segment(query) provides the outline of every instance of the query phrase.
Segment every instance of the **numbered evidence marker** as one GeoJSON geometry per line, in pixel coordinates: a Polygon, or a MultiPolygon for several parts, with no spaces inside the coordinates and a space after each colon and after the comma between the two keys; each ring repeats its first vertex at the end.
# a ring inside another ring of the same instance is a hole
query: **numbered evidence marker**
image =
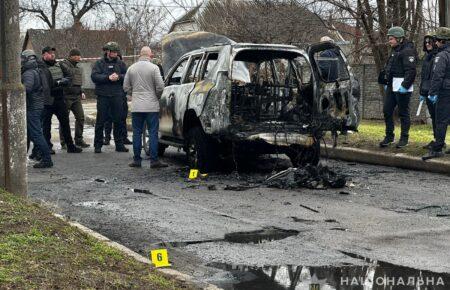
{"type": "Polygon", "coordinates": [[[151,253],[151,260],[153,265],[158,268],[159,267],[167,267],[171,266],[171,265],[168,260],[168,254],[166,249],[158,249],[156,250],[152,250],[151,253]]]}
{"type": "Polygon", "coordinates": [[[197,178],[198,176],[199,170],[197,169],[191,169],[189,173],[189,179],[191,179],[192,180],[197,178]]]}
{"type": "Polygon", "coordinates": [[[189,173],[189,179],[192,180],[196,179],[200,177],[201,178],[205,178],[209,175],[208,174],[204,174],[200,173],[198,169],[191,169],[189,173]]]}

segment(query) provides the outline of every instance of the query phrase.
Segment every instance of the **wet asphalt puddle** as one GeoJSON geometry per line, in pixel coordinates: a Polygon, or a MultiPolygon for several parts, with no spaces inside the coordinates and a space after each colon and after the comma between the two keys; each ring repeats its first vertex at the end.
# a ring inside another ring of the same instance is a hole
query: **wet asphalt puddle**
{"type": "Polygon", "coordinates": [[[330,290],[334,289],[351,290],[359,289],[363,290],[388,289],[409,289],[413,290],[426,289],[430,290],[433,289],[440,290],[449,289],[450,281],[450,275],[430,272],[395,265],[383,262],[366,259],[366,265],[362,266],[351,265],[314,267],[290,265],[272,266],[265,266],[261,267],[245,265],[234,265],[222,263],[211,263],[207,265],[225,271],[223,277],[208,281],[226,290],[257,290],[288,289],[321,290],[325,289],[330,290]]]}

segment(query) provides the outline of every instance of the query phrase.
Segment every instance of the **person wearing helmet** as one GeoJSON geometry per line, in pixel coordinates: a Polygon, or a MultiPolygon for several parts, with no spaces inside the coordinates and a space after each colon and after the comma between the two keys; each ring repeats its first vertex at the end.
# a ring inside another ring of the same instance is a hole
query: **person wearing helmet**
{"type": "Polygon", "coordinates": [[[123,115],[123,100],[124,92],[122,87],[124,78],[127,68],[125,63],[119,59],[118,54],[120,50],[119,45],[115,42],[108,42],[104,47],[104,56],[96,62],[92,70],[91,78],[95,85],[95,92],[97,96],[97,111],[94,142],[95,153],[100,153],[104,142],[103,135],[105,121],[107,120],[109,110],[111,110],[111,114],[114,126],[113,132],[116,150],[118,152],[128,152],[128,150],[124,145],[124,139],[121,133],[121,118],[123,115]]]}
{"type": "Polygon", "coordinates": [[[26,105],[27,127],[27,150],[29,147],[29,143],[31,140],[41,155],[41,159],[39,163],[34,164],[33,168],[48,168],[53,166],[50,153],[50,150],[42,132],[42,126],[41,119],[44,106],[45,97],[44,94],[44,85],[41,79],[36,58],[36,53],[32,50],[26,50],[21,53],[21,79],[26,91],[26,105]]]}
{"type": "MultiPolygon", "coordinates": [[[[436,31],[435,42],[439,52],[434,59],[432,79],[428,97],[431,102],[435,104],[435,116],[436,120],[435,141],[432,145],[429,152],[421,158],[427,160],[433,158],[441,157],[445,154],[442,151],[445,145],[445,142],[447,127],[450,122],[450,28],[444,27],[439,27],[436,31]]],[[[449,151],[445,153],[450,153],[450,149],[449,151]]]]}
{"type": "Polygon", "coordinates": [[[408,145],[410,124],[410,111],[409,107],[412,90],[412,86],[416,76],[416,52],[413,43],[406,40],[403,28],[399,27],[393,27],[388,30],[389,44],[391,47],[391,53],[384,69],[384,77],[379,77],[379,82],[385,85],[386,95],[384,102],[383,112],[386,126],[385,137],[380,143],[380,147],[386,147],[394,142],[394,122],[393,117],[395,108],[398,108],[401,125],[401,134],[400,139],[396,146],[398,149],[408,145]]]}
{"type": "MultiPolygon", "coordinates": [[[[427,98],[429,94],[428,94],[431,84],[432,73],[433,65],[434,60],[437,53],[437,47],[435,43],[435,37],[433,32],[429,34],[425,35],[423,43],[423,50],[425,53],[423,60],[421,72],[420,93],[419,101],[426,101],[427,107],[432,120],[433,134],[435,131],[435,107],[433,103],[427,98]]],[[[434,141],[431,141],[428,145],[424,146],[424,149],[430,149],[434,141]]]]}

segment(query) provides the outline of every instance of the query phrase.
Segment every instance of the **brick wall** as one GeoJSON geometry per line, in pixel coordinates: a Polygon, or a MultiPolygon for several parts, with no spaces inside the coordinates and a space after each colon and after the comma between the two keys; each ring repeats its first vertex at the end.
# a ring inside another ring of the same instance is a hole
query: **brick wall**
{"type": "MultiPolygon", "coordinates": [[[[376,119],[383,120],[383,98],[380,92],[379,86],[377,82],[378,78],[378,73],[376,72],[376,68],[374,64],[353,65],[353,71],[356,77],[359,79],[361,87],[361,92],[360,111],[362,114],[362,118],[367,119],[376,119]]],[[[420,81],[420,77],[421,61],[417,68],[417,74],[414,86],[414,90],[410,105],[411,117],[413,121],[420,122],[427,122],[429,116],[425,104],[423,105],[420,116],[416,118],[416,114],[419,103],[419,92],[418,92],[420,81]]]]}

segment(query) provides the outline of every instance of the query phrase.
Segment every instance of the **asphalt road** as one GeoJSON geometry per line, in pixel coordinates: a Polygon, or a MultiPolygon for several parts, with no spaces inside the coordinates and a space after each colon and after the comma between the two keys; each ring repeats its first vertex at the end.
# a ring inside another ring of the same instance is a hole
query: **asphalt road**
{"type": "MultiPolygon", "coordinates": [[[[250,165],[246,171],[238,174],[229,171],[208,176],[205,180],[189,181],[183,153],[171,148],[162,160],[171,166],[153,171],[145,160],[141,169],[128,168],[133,153],[116,153],[113,146],[105,146],[103,154],[94,154],[92,146],[80,154],[69,154],[58,150],[53,157],[55,166],[46,170],[29,168],[29,196],[54,210],[148,257],[150,249],[168,248],[172,267],[195,277],[228,289],[309,289],[308,285],[317,278],[329,289],[345,289],[353,277],[363,277],[359,284],[372,281],[381,273],[395,276],[404,273],[414,276],[431,275],[438,286],[430,289],[450,289],[450,177],[442,175],[330,160],[322,161],[336,171],[346,174],[351,179],[343,189],[312,190],[308,189],[283,190],[261,186],[259,182],[273,173],[290,165],[288,160],[276,156],[262,158],[250,165]],[[244,191],[224,190],[228,185],[257,185],[244,191]]],[[[85,136],[93,136],[93,128],[88,126],[85,136]]]]}

